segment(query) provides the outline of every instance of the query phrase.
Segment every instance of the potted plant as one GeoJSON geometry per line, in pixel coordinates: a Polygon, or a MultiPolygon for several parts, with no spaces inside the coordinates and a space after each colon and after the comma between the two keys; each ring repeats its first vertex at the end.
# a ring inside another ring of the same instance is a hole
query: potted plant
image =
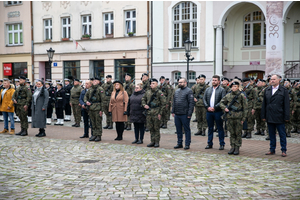
{"type": "Polygon", "coordinates": [[[62,38],[62,41],[69,41],[69,38],[62,38]]]}
{"type": "Polygon", "coordinates": [[[105,38],[113,38],[113,33],[109,34],[104,35],[107,37],[105,38]]]}
{"type": "Polygon", "coordinates": [[[131,37],[134,35],[134,32],[128,32],[128,36],[131,37]]]}
{"type": "Polygon", "coordinates": [[[43,42],[51,42],[53,40],[49,39],[47,39],[43,42]]]}
{"type": "Polygon", "coordinates": [[[85,35],[82,35],[82,39],[85,40],[90,39],[91,35],[87,34],[83,34],[85,35]]]}

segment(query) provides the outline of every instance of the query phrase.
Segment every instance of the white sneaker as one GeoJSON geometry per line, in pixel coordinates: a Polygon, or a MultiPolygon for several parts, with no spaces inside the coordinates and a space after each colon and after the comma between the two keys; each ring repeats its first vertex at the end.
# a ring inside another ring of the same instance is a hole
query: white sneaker
{"type": "Polygon", "coordinates": [[[51,118],[47,118],[47,125],[51,125],[51,118]]]}
{"type": "Polygon", "coordinates": [[[32,121],[32,117],[29,117],[28,115],[28,123],[31,123],[32,121]]]}
{"type": "Polygon", "coordinates": [[[0,121],[4,121],[3,115],[0,115],[0,121]]]}
{"type": "Polygon", "coordinates": [[[60,119],[57,119],[57,122],[53,125],[60,125],[60,119]]]}
{"type": "Polygon", "coordinates": [[[60,119],[60,120],[59,124],[60,123],[59,125],[63,126],[64,124],[64,119],[60,119]]]}
{"type": "Polygon", "coordinates": [[[15,122],[20,122],[19,116],[18,118],[17,116],[15,122]]]}

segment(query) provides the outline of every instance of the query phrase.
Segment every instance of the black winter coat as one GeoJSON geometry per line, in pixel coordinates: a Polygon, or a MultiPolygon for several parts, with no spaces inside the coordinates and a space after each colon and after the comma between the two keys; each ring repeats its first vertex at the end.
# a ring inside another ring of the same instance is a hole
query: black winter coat
{"type": "Polygon", "coordinates": [[[55,96],[56,101],[55,104],[55,108],[62,108],[64,109],[66,102],[66,98],[64,89],[60,89],[59,91],[56,91],[55,96]]]}
{"type": "Polygon", "coordinates": [[[144,123],[146,122],[146,118],[143,113],[144,109],[145,110],[142,106],[142,97],[144,96],[145,92],[146,91],[142,90],[138,92],[134,92],[129,99],[127,110],[128,114],[129,117],[130,115],[130,122],[133,123],[144,123]]]}
{"type": "Polygon", "coordinates": [[[195,106],[194,97],[193,93],[191,89],[187,87],[183,88],[180,88],[175,91],[175,94],[173,100],[172,109],[171,113],[177,115],[183,115],[192,116],[193,111],[195,106]]]}
{"type": "Polygon", "coordinates": [[[276,123],[280,124],[285,123],[285,120],[290,120],[290,104],[288,90],[284,87],[280,85],[277,91],[272,96],[272,86],[268,87],[265,91],[262,105],[261,114],[261,119],[265,119],[269,123],[276,123]]]}

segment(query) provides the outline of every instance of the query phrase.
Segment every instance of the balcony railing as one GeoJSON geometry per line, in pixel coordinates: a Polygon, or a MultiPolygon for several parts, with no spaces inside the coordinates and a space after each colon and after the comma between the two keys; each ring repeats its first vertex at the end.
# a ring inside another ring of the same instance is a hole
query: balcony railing
{"type": "Polygon", "coordinates": [[[284,72],[286,78],[300,78],[300,60],[296,61],[286,61],[284,72]]]}

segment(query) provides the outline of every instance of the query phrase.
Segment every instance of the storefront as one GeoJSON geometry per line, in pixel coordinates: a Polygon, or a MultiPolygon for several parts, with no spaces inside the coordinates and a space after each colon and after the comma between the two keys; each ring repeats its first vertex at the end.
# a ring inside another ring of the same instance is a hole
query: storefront
{"type": "Polygon", "coordinates": [[[115,80],[120,80],[121,82],[125,82],[125,74],[128,73],[132,75],[132,78],[134,81],[135,77],[135,59],[117,59],[119,60],[115,60],[115,80]]]}
{"type": "Polygon", "coordinates": [[[3,76],[11,80],[18,79],[19,76],[23,76],[28,77],[28,75],[27,62],[18,62],[14,63],[3,63],[3,76]]]}
{"type": "Polygon", "coordinates": [[[80,61],[65,61],[63,62],[64,64],[64,78],[69,78],[73,77],[74,78],[81,79],[80,72],[80,61]]]}

